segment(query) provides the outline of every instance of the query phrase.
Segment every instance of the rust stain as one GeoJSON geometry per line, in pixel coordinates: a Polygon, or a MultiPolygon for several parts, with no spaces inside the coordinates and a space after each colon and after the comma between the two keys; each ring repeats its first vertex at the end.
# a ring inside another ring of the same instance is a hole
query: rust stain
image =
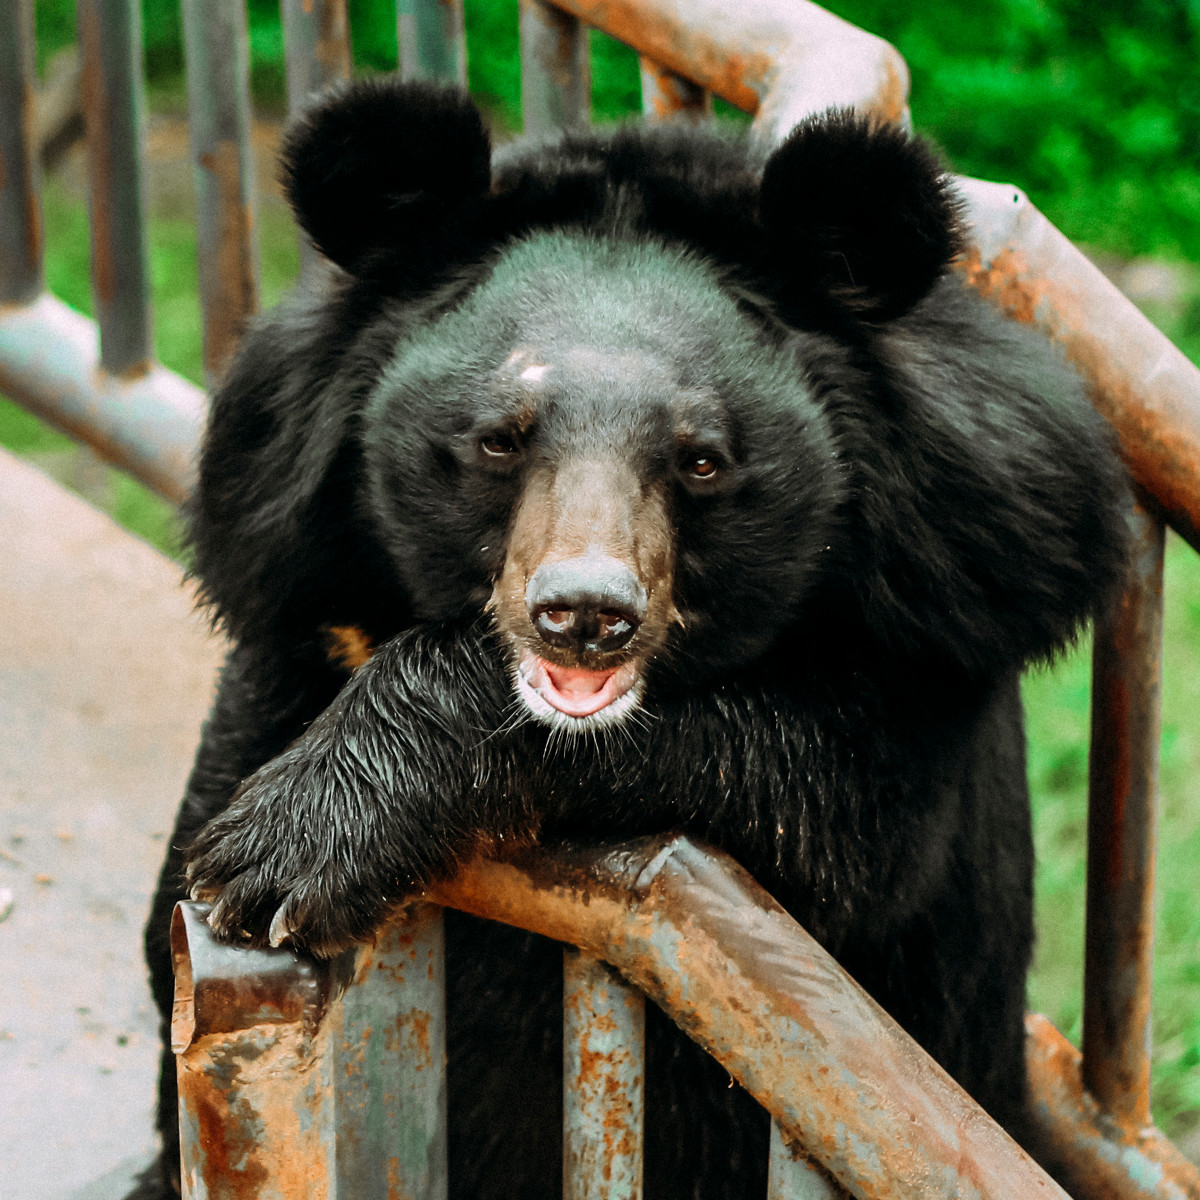
{"type": "Polygon", "coordinates": [[[400,1164],[398,1158],[392,1157],[387,1160],[387,1200],[410,1200],[409,1190],[403,1186],[403,1181],[400,1174],[400,1164]]]}
{"type": "Polygon", "coordinates": [[[392,1025],[385,1028],[385,1048],[388,1054],[403,1054],[410,1055],[417,1071],[425,1070],[433,1065],[434,1059],[431,1047],[433,1017],[430,1012],[420,1009],[410,1009],[399,1014],[392,1025]]]}
{"type": "Polygon", "coordinates": [[[202,1172],[209,1191],[236,1197],[254,1197],[270,1178],[269,1170],[257,1159],[256,1150],[261,1121],[243,1096],[230,1105],[226,1091],[215,1085],[210,1071],[180,1071],[180,1095],[184,1108],[195,1116],[199,1129],[199,1151],[203,1160],[202,1172]]]}
{"type": "Polygon", "coordinates": [[[983,264],[978,248],[972,245],[960,261],[960,267],[972,287],[1013,319],[1026,324],[1034,323],[1038,310],[1050,287],[1045,280],[1030,277],[1027,262],[1019,249],[1005,248],[987,265],[983,264]]]}
{"type": "Polygon", "coordinates": [[[898,53],[885,56],[883,64],[883,78],[878,91],[875,111],[881,119],[894,123],[902,120],[908,108],[909,78],[907,67],[898,53]]]}

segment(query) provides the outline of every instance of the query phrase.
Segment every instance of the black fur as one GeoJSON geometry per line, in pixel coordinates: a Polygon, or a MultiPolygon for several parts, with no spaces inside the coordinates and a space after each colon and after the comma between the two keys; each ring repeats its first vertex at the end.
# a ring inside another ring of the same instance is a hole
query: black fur
{"type": "MultiPolygon", "coordinates": [[[[369,934],[393,904],[449,870],[484,837],[599,840],[681,828],[734,854],[1000,1121],[1025,1134],[1022,1014],[1030,949],[1032,852],[1017,674],[1062,647],[1111,595],[1123,568],[1127,487],[1108,432],[1053,349],[997,317],[944,272],[960,240],[956,207],[928,149],[841,113],[804,125],[760,171],[741,143],[701,132],[617,130],[504,151],[485,180],[475,118],[453,93],[375,83],[338,93],[289,138],[288,178],[300,222],[344,268],[255,323],[214,402],[190,524],[198,578],[236,644],[202,743],[147,935],[157,999],[170,1016],[165,930],[186,853],[192,885],[216,896],[216,924],[262,938],[280,906],[298,944],[327,953],[369,934]],[[670,489],[680,627],[650,667],[637,719],[583,741],[516,719],[508,644],[484,613],[527,468],[481,476],[461,451],[493,416],[488,371],[527,341],[645,354],[670,381],[619,372],[565,389],[525,450],[530,462],[559,464],[583,453],[620,454],[648,485],[670,489]],[[666,392],[689,395],[723,440],[723,486],[704,496],[680,485],[662,439],[666,392]],[[323,653],[329,627],[361,627],[381,649],[348,683],[323,653]]],[[[560,1025],[557,952],[536,938],[449,918],[451,1193],[459,1198],[558,1196],[560,1025]]],[[[649,1022],[647,1196],[761,1197],[765,1186],[766,1122],[756,1105],[657,1014],[649,1022]]],[[[163,1133],[173,1134],[173,1094],[164,1076],[163,1133]]]]}

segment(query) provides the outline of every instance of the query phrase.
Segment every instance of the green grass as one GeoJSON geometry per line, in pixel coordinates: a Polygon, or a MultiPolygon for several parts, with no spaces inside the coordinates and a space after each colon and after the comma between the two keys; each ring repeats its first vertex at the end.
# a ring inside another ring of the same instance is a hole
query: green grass
{"type": "MultiPolygon", "coordinates": [[[[913,69],[915,121],[942,141],[962,170],[1021,183],[1067,232],[1112,252],[1200,258],[1200,95],[1194,70],[1196,21],[1177,5],[1160,21],[1154,0],[1093,4],[1023,0],[946,0],[935,6],[898,6],[877,0],[836,0],[830,7],[898,43],[913,69]]],[[[1200,1123],[1200,906],[1195,898],[1200,835],[1200,559],[1175,538],[1167,560],[1164,714],[1156,923],[1154,1104],[1157,1121],[1177,1136],[1200,1123]]],[[[1089,655],[1086,644],[1025,682],[1038,855],[1037,896],[1039,941],[1029,1000],[1077,1041],[1080,1031],[1089,655]]],[[[201,341],[193,225],[188,210],[155,208],[150,226],[157,353],[165,364],[197,382],[201,377],[201,341]]],[[[519,128],[516,0],[477,0],[467,5],[471,87],[501,130],[519,128]]],[[[91,307],[86,217],[81,198],[52,177],[46,185],[47,281],[51,290],[86,313],[91,307]]],[[[593,110],[603,119],[638,108],[637,56],[610,38],[593,33],[593,110]]],[[[178,545],[171,508],[126,477],[111,471],[102,500],[116,519],[171,554],[178,545]]],[[[145,0],[148,66],[157,104],[179,110],[178,12],[161,0],[145,0]]],[[[260,205],[258,233],[265,304],[274,303],[295,275],[296,245],[286,214],[277,203],[260,205]]],[[[256,94],[269,111],[281,107],[282,80],[275,0],[251,0],[256,94]]],[[[351,0],[358,68],[385,71],[396,61],[391,0],[351,0]]],[[[37,461],[59,464],[73,453],[72,442],[0,400],[0,443],[37,461]]],[[[1195,361],[1200,355],[1200,285],[1192,273],[1186,303],[1148,313],[1195,361]]],[[[73,36],[65,0],[37,0],[42,59],[73,36]]]]}

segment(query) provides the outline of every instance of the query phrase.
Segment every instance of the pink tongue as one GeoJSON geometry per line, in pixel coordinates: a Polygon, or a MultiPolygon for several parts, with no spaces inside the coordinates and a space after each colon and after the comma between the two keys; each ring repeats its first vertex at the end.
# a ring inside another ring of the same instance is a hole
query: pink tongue
{"type": "Polygon", "coordinates": [[[553,686],[559,693],[570,698],[582,698],[595,695],[600,692],[615,672],[613,670],[601,671],[559,667],[543,660],[541,665],[553,686]]]}

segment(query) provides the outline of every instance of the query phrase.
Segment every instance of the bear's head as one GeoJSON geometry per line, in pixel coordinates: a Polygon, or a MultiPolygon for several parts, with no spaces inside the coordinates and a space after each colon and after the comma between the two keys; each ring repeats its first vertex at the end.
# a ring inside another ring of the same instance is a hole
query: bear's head
{"type": "Polygon", "coordinates": [[[462,93],[423,86],[368,82],[329,97],[289,135],[284,174],[296,215],[317,246],[350,277],[346,286],[374,297],[390,345],[354,423],[366,480],[359,499],[419,621],[489,612],[509,651],[517,693],[538,718],[579,732],[621,720],[635,710],[647,684],[673,663],[689,663],[687,674],[734,670],[766,655],[798,617],[824,572],[851,485],[838,448],[837,410],[860,344],[873,326],[906,313],[936,284],[959,245],[957,209],[936,160],[923,143],[850,114],[831,113],[799,127],[760,168],[735,138],[676,130],[585,133],[492,156],[480,115],[462,93]]]}

